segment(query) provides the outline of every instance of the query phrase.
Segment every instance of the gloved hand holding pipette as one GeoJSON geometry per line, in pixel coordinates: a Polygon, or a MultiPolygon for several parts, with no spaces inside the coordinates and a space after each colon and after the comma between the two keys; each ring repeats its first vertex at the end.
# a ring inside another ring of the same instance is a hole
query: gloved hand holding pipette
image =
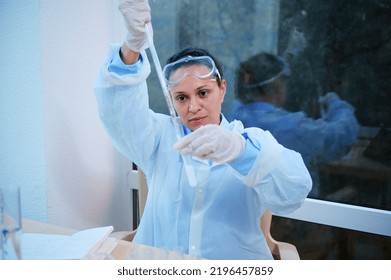
{"type": "Polygon", "coordinates": [[[125,25],[128,31],[127,36],[125,42],[128,48],[134,51],[139,51],[147,48],[148,46],[147,36],[145,30],[145,24],[151,21],[150,7],[148,1],[132,0],[120,0],[119,9],[123,16],[125,21],[125,25]]]}
{"type": "Polygon", "coordinates": [[[181,154],[186,155],[190,154],[201,159],[208,159],[220,163],[229,163],[238,157],[244,150],[246,142],[245,138],[237,132],[233,132],[214,124],[210,124],[199,128],[190,134],[179,140],[174,146],[176,149],[180,150],[181,154]]]}

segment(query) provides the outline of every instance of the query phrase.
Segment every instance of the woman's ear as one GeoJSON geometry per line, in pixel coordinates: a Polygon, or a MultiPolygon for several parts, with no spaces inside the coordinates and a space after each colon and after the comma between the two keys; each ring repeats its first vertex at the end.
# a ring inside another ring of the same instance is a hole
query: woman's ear
{"type": "Polygon", "coordinates": [[[223,102],[225,97],[227,86],[226,80],[224,78],[221,82],[219,89],[220,90],[221,98],[221,103],[223,102]]]}

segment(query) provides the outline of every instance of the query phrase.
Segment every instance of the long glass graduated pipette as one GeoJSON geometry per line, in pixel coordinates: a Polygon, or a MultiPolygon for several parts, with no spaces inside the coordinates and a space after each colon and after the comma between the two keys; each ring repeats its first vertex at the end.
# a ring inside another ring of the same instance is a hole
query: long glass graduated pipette
{"type": "MultiPolygon", "coordinates": [[[[184,132],[182,122],[179,117],[178,117],[174,108],[173,103],[168,91],[165,80],[164,81],[162,69],[153,40],[151,23],[147,23],[146,28],[146,33],[150,51],[161,87],[168,106],[169,112],[171,116],[173,121],[176,134],[178,140],[184,136],[184,132]]],[[[190,155],[184,156],[183,154],[182,157],[184,164],[188,180],[191,186],[197,186],[197,179],[195,174],[194,167],[191,161],[190,155]]]]}

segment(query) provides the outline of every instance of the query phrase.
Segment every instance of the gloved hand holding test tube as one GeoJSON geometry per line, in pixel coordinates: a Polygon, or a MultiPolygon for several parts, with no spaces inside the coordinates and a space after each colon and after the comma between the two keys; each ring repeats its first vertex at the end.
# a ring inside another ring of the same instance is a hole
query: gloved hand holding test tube
{"type": "MultiPolygon", "coordinates": [[[[158,77],[163,93],[167,103],[168,109],[174,123],[176,134],[178,140],[185,136],[184,131],[182,127],[182,123],[180,119],[177,115],[173,105],[173,103],[167,88],[166,83],[163,77],[163,73],[157,53],[155,46],[154,46],[151,23],[149,21],[146,25],[146,34],[150,51],[158,77]]],[[[198,184],[193,165],[191,161],[190,155],[182,155],[182,157],[185,167],[186,172],[190,185],[194,187],[198,184]]]]}

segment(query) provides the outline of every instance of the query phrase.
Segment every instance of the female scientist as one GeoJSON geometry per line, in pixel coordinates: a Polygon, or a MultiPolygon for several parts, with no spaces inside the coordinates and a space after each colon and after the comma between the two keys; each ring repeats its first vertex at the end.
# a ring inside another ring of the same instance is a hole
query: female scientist
{"type": "Polygon", "coordinates": [[[227,85],[217,61],[207,51],[200,49],[185,49],[172,56],[163,70],[165,79],[176,110],[183,123],[186,136],[177,141],[173,121],[170,116],[156,113],[149,109],[146,79],[150,72],[150,65],[144,50],[147,46],[145,23],[150,21],[150,9],[147,1],[127,0],[120,3],[120,10],[124,17],[128,31],[127,41],[121,46],[112,46],[99,72],[95,89],[101,119],[116,148],[142,169],[146,174],[148,186],[148,196],[143,214],[134,242],[184,253],[207,259],[273,259],[259,225],[260,218],[266,209],[282,214],[291,212],[299,207],[311,189],[311,178],[299,154],[280,145],[269,133],[257,128],[244,129],[239,121],[229,123],[220,112],[227,85]],[[199,183],[194,188],[190,185],[185,172],[181,154],[190,156],[199,183]]]}

